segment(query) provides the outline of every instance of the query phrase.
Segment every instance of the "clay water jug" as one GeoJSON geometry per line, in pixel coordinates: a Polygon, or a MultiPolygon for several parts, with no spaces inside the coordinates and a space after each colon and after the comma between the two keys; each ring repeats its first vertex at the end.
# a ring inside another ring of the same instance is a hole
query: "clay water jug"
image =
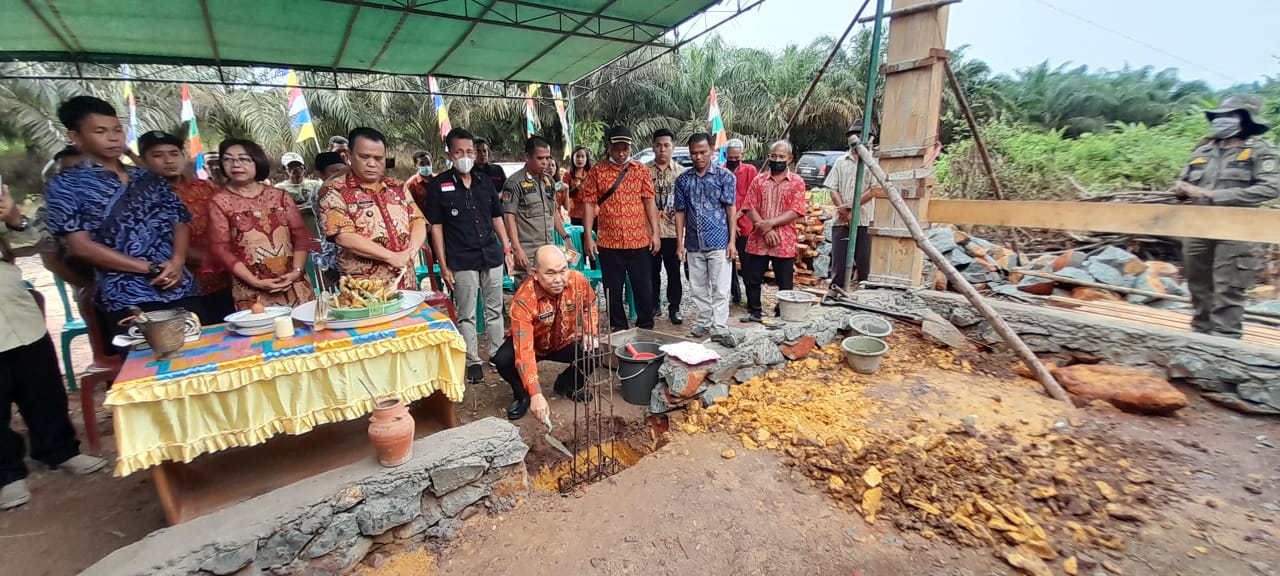
{"type": "Polygon", "coordinates": [[[377,403],[370,419],[368,434],[371,442],[375,448],[379,461],[383,466],[392,467],[402,465],[412,457],[412,444],[414,440],[415,422],[405,405],[398,399],[388,399],[377,403]]]}

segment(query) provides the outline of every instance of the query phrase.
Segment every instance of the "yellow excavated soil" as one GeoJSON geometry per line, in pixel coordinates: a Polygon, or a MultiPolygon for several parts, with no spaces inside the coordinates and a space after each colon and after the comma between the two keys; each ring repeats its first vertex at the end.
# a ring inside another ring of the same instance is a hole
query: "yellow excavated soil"
{"type": "Polygon", "coordinates": [[[1025,393],[1025,383],[1010,382],[1002,399],[992,380],[974,376],[971,364],[948,353],[904,342],[875,375],[858,375],[845,367],[838,345],[814,351],[811,357],[731,388],[731,395],[710,407],[689,411],[681,428],[684,432],[723,431],[735,436],[748,449],[765,449],[786,454],[785,462],[811,478],[842,508],[860,513],[867,522],[885,521],[928,538],[944,538],[967,545],[991,547],[1012,565],[1030,574],[1048,574],[1051,563],[1073,568],[1075,554],[1099,547],[1122,551],[1142,523],[1158,521],[1154,509],[1175,496],[1164,474],[1154,469],[1155,463],[1113,443],[1103,431],[1053,425],[1052,411],[1064,409],[1042,397],[1025,393]],[[991,406],[972,421],[935,416],[956,407],[991,406]],[[938,394],[914,394],[912,387],[939,388],[928,379],[965,381],[938,394]],[[1035,423],[1017,416],[1034,412],[1047,418],[1035,423]],[[925,405],[916,396],[932,398],[943,407],[925,405]]]}
{"type": "MultiPolygon", "coordinates": [[[[641,459],[642,454],[633,448],[625,441],[620,440],[603,444],[598,449],[594,448],[580,452],[576,456],[575,461],[579,475],[587,470],[600,465],[601,455],[617,460],[621,468],[626,468],[634,465],[641,459]]],[[[535,489],[552,492],[559,492],[559,480],[563,478],[568,479],[572,474],[571,461],[564,461],[553,467],[545,466],[533,477],[533,485],[535,489]]]]}

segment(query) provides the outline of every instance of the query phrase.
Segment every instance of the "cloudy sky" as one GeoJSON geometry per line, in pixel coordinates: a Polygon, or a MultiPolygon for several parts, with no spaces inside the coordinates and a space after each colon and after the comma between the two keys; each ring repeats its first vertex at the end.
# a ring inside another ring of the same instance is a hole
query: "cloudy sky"
{"type": "MultiPolygon", "coordinates": [[[[1257,80],[1266,75],[1280,75],[1280,35],[1273,31],[1280,18],[1280,0],[1052,0],[965,0],[951,6],[947,42],[949,49],[968,44],[967,54],[984,60],[999,74],[1049,61],[1053,65],[1069,62],[1097,68],[1119,69],[1127,65],[1178,69],[1182,78],[1204,80],[1216,88],[1257,80]]],[[[766,0],[763,5],[718,29],[727,40],[736,44],[779,48],[789,43],[803,44],[823,34],[838,37],[862,2],[855,0],[766,0]]],[[[867,13],[873,13],[874,0],[867,13]]]]}

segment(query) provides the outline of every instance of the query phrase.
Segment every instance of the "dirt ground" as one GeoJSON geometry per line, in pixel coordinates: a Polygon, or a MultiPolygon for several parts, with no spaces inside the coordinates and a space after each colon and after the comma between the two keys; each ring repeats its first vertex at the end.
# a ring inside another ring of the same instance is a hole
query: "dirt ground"
{"type": "MultiPolygon", "coordinates": [[[[883,516],[870,525],[855,508],[839,505],[778,451],[747,449],[741,439],[718,432],[686,434],[673,417],[671,442],[633,467],[569,497],[540,492],[503,518],[479,518],[438,558],[439,573],[532,574],[813,574],[914,574],[977,575],[1018,573],[987,547],[960,544],[941,537],[930,538],[910,522],[883,516]]],[[[1280,574],[1280,508],[1276,505],[1280,465],[1277,422],[1235,415],[1195,398],[1177,417],[1157,418],[1128,415],[1112,410],[1075,410],[1046,398],[1030,380],[982,375],[983,366],[930,362],[904,355],[896,360],[914,368],[871,383],[865,398],[879,407],[866,421],[876,431],[904,430],[911,421],[954,423],[973,417],[981,434],[1014,427],[1032,437],[1053,431],[1089,441],[1156,477],[1160,495],[1151,499],[1146,522],[1126,525],[1127,545],[1122,551],[1093,547],[1077,559],[1080,574],[1257,575],[1280,574]]],[[[1064,574],[1060,555],[1048,573],[1064,574]]],[[[1049,528],[1051,542],[1070,538],[1049,528]]]]}
{"type": "MultiPolygon", "coordinates": [[[[387,562],[407,574],[689,574],[901,574],[978,575],[1015,573],[993,550],[932,538],[888,518],[869,525],[860,513],[831,498],[780,451],[747,449],[740,438],[721,432],[685,431],[680,416],[672,418],[668,443],[627,470],[567,497],[537,491],[504,517],[473,517],[458,539],[437,555],[423,555],[432,565],[406,569],[404,562],[387,562]],[[735,458],[721,456],[732,448],[735,458]]],[[[975,415],[978,429],[993,432],[1002,424],[1022,430],[1047,429],[1063,422],[1067,433],[1094,440],[1157,472],[1168,489],[1147,523],[1136,527],[1125,551],[1090,551],[1099,566],[1078,571],[1088,576],[1105,571],[1104,560],[1119,574],[1213,575],[1280,574],[1280,422],[1236,415],[1191,396],[1191,405],[1172,418],[1150,418],[1097,410],[1070,410],[1042,396],[1034,383],[1011,376],[1007,358],[952,359],[902,347],[891,352],[890,361],[900,367],[893,375],[866,380],[864,396],[878,408],[867,416],[867,426],[888,430],[900,428],[913,417],[951,423],[975,415]]],[[[29,506],[0,515],[0,555],[12,573],[32,576],[74,574],[107,554],[164,525],[149,475],[70,477],[31,463],[34,497],[29,506]]],[[[508,386],[491,373],[484,384],[472,387],[456,409],[461,423],[503,414],[511,396],[508,386]]],[[[518,423],[531,449],[531,471],[558,458],[542,438],[543,427],[528,417],[518,423]]],[[[50,330],[61,326],[61,312],[51,283],[35,263],[32,276],[49,301],[50,330]]],[[[617,396],[614,414],[632,429],[643,429],[645,408],[625,405],[617,396]]],[[[558,429],[572,420],[573,403],[554,397],[550,403],[558,429]]],[[[81,339],[73,356],[79,370],[88,363],[87,344],[81,339]]],[[[113,436],[104,436],[104,456],[114,456],[113,436]]],[[[672,327],[663,319],[658,328],[682,335],[687,327],[672,327]]],[[[543,366],[543,380],[551,380],[560,366],[543,366]]],[[[73,400],[72,420],[80,427],[80,415],[73,400]]],[[[1058,561],[1052,574],[1064,574],[1058,561]]]]}

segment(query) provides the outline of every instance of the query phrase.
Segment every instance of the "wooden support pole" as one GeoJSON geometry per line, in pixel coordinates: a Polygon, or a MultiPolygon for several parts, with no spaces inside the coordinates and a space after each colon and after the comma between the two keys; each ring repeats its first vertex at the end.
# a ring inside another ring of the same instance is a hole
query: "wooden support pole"
{"type": "Polygon", "coordinates": [[[817,85],[820,81],[833,59],[841,50],[845,40],[871,0],[864,0],[861,6],[840,38],[836,41],[822,66],[815,75],[800,102],[790,117],[779,139],[786,139],[799,116],[805,107],[817,85]]]}
{"type": "Polygon", "coordinates": [[[1036,376],[1048,395],[1070,404],[1070,398],[1030,349],[996,311],[987,304],[983,298],[942,253],[930,243],[911,210],[895,186],[864,144],[859,143],[856,149],[859,157],[885,191],[890,202],[907,227],[919,248],[924,251],[934,264],[979,312],[1036,376]]]}
{"type": "MultiPolygon", "coordinates": [[[[947,85],[944,70],[949,3],[932,0],[892,0],[892,6],[884,15],[891,18],[885,60],[894,71],[885,75],[882,104],[879,116],[879,149],[889,152],[881,157],[882,169],[891,174],[911,173],[909,180],[896,182],[899,191],[917,221],[932,221],[929,208],[935,180],[932,169],[932,158],[938,142],[942,98],[947,85]]],[[[920,285],[923,271],[922,256],[900,218],[887,202],[873,202],[866,207],[873,209],[869,282],[905,287],[920,285]]],[[[880,198],[885,194],[871,186],[869,192],[880,198]]]]}

